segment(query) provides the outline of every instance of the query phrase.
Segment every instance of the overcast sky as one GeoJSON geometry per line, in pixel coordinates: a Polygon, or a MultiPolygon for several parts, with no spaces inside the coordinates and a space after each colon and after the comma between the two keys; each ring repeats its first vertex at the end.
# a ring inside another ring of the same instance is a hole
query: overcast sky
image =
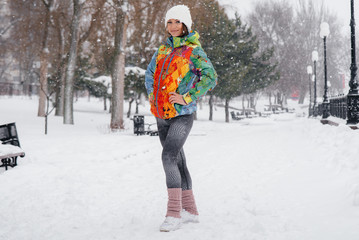
{"type": "MultiPolygon", "coordinates": [[[[341,20],[344,28],[348,28],[349,32],[350,14],[350,0],[312,0],[319,5],[323,2],[325,6],[327,6],[331,12],[336,12],[338,16],[341,20]]],[[[234,16],[234,12],[237,11],[241,16],[245,17],[248,13],[252,11],[254,3],[257,2],[268,1],[266,0],[220,0],[218,1],[227,8],[227,12],[230,16],[234,16]]],[[[357,23],[359,20],[359,1],[356,1],[355,10],[355,17],[357,23]]],[[[299,0],[287,0],[290,2],[296,3],[299,0]]]]}

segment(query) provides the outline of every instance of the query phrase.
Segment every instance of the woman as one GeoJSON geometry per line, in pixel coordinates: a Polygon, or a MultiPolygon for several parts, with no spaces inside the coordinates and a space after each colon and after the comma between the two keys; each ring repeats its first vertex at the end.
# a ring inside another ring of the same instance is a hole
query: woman
{"type": "Polygon", "coordinates": [[[162,160],[166,178],[166,183],[168,191],[168,201],[166,218],[163,224],[161,225],[160,230],[166,232],[178,229],[182,223],[191,222],[198,222],[198,213],[192,190],[192,184],[190,175],[186,165],[186,160],[183,149],[183,146],[188,136],[193,124],[193,113],[197,109],[196,104],[197,100],[205,95],[205,93],[216,85],[217,75],[210,61],[204,52],[198,39],[200,35],[196,32],[191,30],[192,21],[189,9],[184,5],[179,5],[171,8],[167,13],[165,18],[166,30],[170,35],[165,44],[162,44],[154,55],[147,69],[145,83],[151,106],[151,111],[156,118],[160,141],[163,147],[162,156],[162,160]]]}

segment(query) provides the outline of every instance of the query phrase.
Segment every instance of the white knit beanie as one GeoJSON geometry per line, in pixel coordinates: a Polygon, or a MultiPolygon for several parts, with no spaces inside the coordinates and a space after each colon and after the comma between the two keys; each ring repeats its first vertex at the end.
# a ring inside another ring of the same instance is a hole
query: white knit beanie
{"type": "Polygon", "coordinates": [[[167,26],[167,23],[169,19],[176,19],[180,20],[183,24],[185,24],[189,32],[191,31],[192,21],[192,20],[189,8],[185,5],[177,5],[168,10],[165,17],[165,26],[167,26]]]}

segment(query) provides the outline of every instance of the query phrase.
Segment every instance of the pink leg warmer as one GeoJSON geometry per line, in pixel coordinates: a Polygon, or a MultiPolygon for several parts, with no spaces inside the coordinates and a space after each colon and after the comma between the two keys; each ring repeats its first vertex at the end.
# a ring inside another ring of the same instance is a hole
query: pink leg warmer
{"type": "Polygon", "coordinates": [[[168,216],[179,218],[181,217],[180,214],[182,207],[182,189],[180,188],[168,188],[168,202],[166,218],[168,216]]]}
{"type": "Polygon", "coordinates": [[[184,209],[188,212],[194,215],[199,215],[197,209],[195,202],[194,195],[192,190],[186,190],[182,191],[182,201],[183,209],[184,209]]]}

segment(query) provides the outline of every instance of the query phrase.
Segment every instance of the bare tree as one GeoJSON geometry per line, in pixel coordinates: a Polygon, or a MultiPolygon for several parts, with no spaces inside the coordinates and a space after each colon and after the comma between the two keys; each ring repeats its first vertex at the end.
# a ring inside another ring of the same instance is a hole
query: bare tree
{"type": "Polygon", "coordinates": [[[274,94],[275,95],[279,94],[280,96],[285,95],[289,95],[292,89],[292,81],[295,81],[296,77],[292,68],[296,66],[292,57],[295,53],[293,49],[296,41],[294,34],[295,19],[293,7],[289,4],[287,0],[277,1],[270,0],[261,4],[256,4],[253,13],[249,15],[249,21],[260,42],[260,48],[269,48],[274,47],[275,50],[272,62],[278,62],[278,68],[281,74],[279,82],[278,81],[268,88],[270,95],[274,94]]]}
{"type": "Polygon", "coordinates": [[[73,0],[73,15],[71,25],[71,37],[70,50],[69,54],[67,67],[66,72],[65,84],[64,93],[64,118],[63,120],[64,124],[74,124],[73,113],[73,109],[74,79],[78,50],[79,28],[82,9],[86,1],[80,0],[73,0]]]}
{"type": "Polygon", "coordinates": [[[124,123],[123,116],[124,112],[123,108],[124,102],[124,91],[125,69],[125,51],[127,43],[127,31],[129,22],[128,11],[128,3],[122,0],[114,0],[114,7],[116,12],[115,45],[114,59],[114,63],[112,71],[112,94],[111,103],[112,107],[111,116],[111,122],[110,127],[112,130],[119,129],[124,129],[124,123]]]}
{"type": "MultiPolygon", "coordinates": [[[[13,67],[17,65],[19,69],[19,80],[23,85],[22,92],[30,95],[38,90],[37,88],[40,75],[38,71],[38,65],[35,67],[34,63],[38,63],[42,52],[42,47],[44,31],[44,21],[46,12],[46,8],[42,2],[42,0],[25,1],[19,0],[8,1],[11,19],[15,19],[8,30],[10,35],[3,48],[8,53],[6,58],[10,61],[13,67]]],[[[48,39],[48,49],[52,49],[52,41],[48,39]]],[[[51,62],[51,52],[48,56],[48,62],[51,62]]],[[[51,32],[49,32],[49,37],[51,40],[51,32]]]]}
{"type": "MultiPolygon", "coordinates": [[[[63,5],[61,11],[57,11],[54,15],[53,19],[54,19],[53,27],[56,29],[56,35],[58,40],[57,61],[57,72],[55,77],[56,85],[56,116],[63,116],[64,107],[64,103],[65,81],[67,65],[69,62],[69,49],[66,45],[67,41],[68,42],[72,43],[72,38],[68,40],[68,36],[73,37],[70,33],[71,29],[67,29],[66,26],[68,23],[66,18],[70,18],[72,14],[67,11],[68,7],[67,3],[62,3],[63,5]]],[[[78,52],[81,51],[81,47],[86,40],[90,37],[92,33],[101,28],[98,20],[100,17],[99,15],[106,0],[94,0],[86,2],[87,8],[81,7],[81,15],[92,15],[87,26],[79,26],[84,24],[79,20],[80,22],[78,26],[79,30],[78,35],[77,47],[79,47],[78,52]]],[[[91,39],[89,40],[95,42],[97,39],[91,39]]],[[[84,0],[82,4],[85,4],[84,0]]]]}
{"type": "MultiPolygon", "coordinates": [[[[131,44],[139,54],[137,56],[141,59],[146,59],[147,61],[141,61],[137,64],[143,67],[150,58],[154,52],[151,48],[154,43],[158,44],[161,38],[158,33],[158,22],[161,22],[163,16],[159,17],[158,9],[162,6],[168,6],[170,1],[160,1],[150,2],[142,0],[131,0],[127,1],[121,0],[114,0],[114,7],[116,14],[115,39],[113,59],[114,59],[111,75],[112,75],[111,122],[110,126],[112,130],[124,128],[124,122],[123,117],[124,109],[124,88],[126,55],[127,41],[129,30],[132,30],[132,39],[136,40],[131,42],[131,44]],[[129,29],[131,22],[133,28],[129,29]],[[156,35],[157,39],[154,39],[156,35]]],[[[159,29],[163,30],[163,26],[159,29]]]]}
{"type": "Polygon", "coordinates": [[[44,25],[42,41],[42,46],[40,60],[41,65],[40,66],[40,86],[41,91],[39,93],[39,97],[38,116],[43,117],[45,116],[45,112],[46,98],[48,85],[47,87],[48,62],[48,58],[49,52],[48,46],[49,24],[50,24],[51,12],[53,5],[54,0],[42,0],[43,5],[44,4],[45,8],[44,25]]]}
{"type": "Polygon", "coordinates": [[[71,3],[72,2],[66,1],[60,3],[58,7],[56,12],[53,12],[51,25],[54,30],[54,34],[57,41],[57,48],[53,48],[56,53],[56,57],[53,65],[57,67],[54,73],[53,79],[55,82],[54,90],[55,94],[55,104],[56,108],[55,115],[58,116],[63,116],[64,101],[63,97],[64,93],[65,80],[66,72],[66,66],[68,59],[67,57],[69,48],[68,43],[70,28],[69,29],[70,21],[67,19],[70,19],[71,14],[68,9],[71,3]]]}
{"type": "MultiPolygon", "coordinates": [[[[309,90],[308,77],[306,71],[306,67],[312,64],[311,59],[311,52],[316,49],[321,53],[323,41],[319,36],[319,26],[322,21],[327,21],[331,27],[331,33],[328,39],[328,73],[333,79],[334,85],[338,85],[340,67],[342,64],[339,60],[343,58],[343,52],[342,39],[339,28],[338,19],[335,14],[330,13],[322,3],[318,6],[314,4],[314,1],[296,1],[297,5],[293,5],[292,1],[284,0],[278,1],[271,0],[256,4],[254,12],[249,15],[249,21],[260,42],[260,47],[274,47],[274,60],[278,62],[278,69],[280,72],[280,80],[266,90],[273,93],[278,104],[286,101],[286,97],[291,95],[292,92],[299,91],[299,103],[303,103],[305,97],[309,90]]],[[[317,66],[317,79],[322,79],[322,66],[317,66]]],[[[320,86],[322,82],[318,82],[318,90],[322,89],[320,86]]]]}

